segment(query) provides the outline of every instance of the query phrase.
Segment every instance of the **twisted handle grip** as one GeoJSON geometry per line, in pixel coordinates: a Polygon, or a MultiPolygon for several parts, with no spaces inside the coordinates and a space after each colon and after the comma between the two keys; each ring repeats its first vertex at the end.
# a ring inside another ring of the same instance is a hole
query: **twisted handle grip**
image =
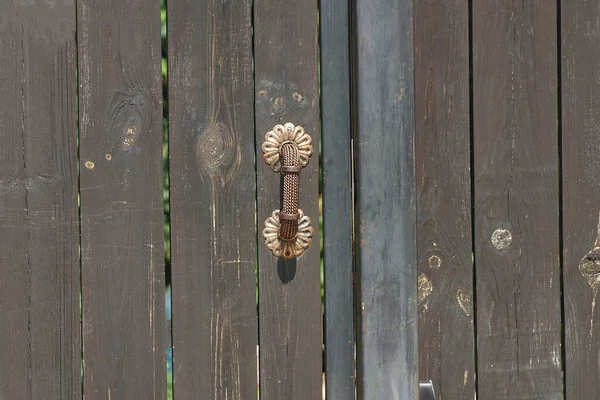
{"type": "Polygon", "coordinates": [[[283,204],[282,209],[279,214],[280,226],[279,236],[284,240],[293,240],[297,234],[299,214],[298,212],[299,194],[299,173],[301,169],[298,162],[298,151],[296,146],[291,143],[284,143],[281,148],[281,152],[282,166],[280,170],[283,176],[283,204]]]}
{"type": "Polygon", "coordinates": [[[303,128],[288,123],[283,126],[277,125],[265,135],[265,141],[262,146],[264,161],[271,167],[274,172],[280,172],[283,177],[283,201],[282,210],[275,210],[271,216],[265,220],[265,227],[263,231],[266,246],[271,250],[276,257],[292,258],[300,256],[310,245],[314,231],[309,217],[305,216],[299,208],[299,175],[301,171],[308,163],[313,151],[310,136],[305,133],[303,128]]]}

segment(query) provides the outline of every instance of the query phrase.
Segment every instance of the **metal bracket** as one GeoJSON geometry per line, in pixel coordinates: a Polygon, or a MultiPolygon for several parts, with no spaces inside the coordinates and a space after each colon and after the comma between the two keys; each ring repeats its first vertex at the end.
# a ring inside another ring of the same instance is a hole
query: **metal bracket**
{"type": "Polygon", "coordinates": [[[420,394],[419,396],[419,400],[435,400],[435,394],[433,386],[433,383],[430,381],[422,381],[419,385],[419,390],[420,394]]]}

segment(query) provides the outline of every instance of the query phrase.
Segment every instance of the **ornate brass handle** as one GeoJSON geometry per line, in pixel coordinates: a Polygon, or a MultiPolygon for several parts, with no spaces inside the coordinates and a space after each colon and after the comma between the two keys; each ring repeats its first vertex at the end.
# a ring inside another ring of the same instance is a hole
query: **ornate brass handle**
{"type": "Polygon", "coordinates": [[[283,177],[283,201],[282,210],[276,210],[266,219],[263,234],[266,246],[277,257],[291,258],[300,256],[310,246],[314,233],[310,218],[299,209],[299,173],[308,164],[313,151],[311,138],[301,126],[295,126],[291,122],[284,125],[277,125],[265,135],[265,140],[262,145],[263,159],[271,168],[275,172],[281,173],[283,177]]]}

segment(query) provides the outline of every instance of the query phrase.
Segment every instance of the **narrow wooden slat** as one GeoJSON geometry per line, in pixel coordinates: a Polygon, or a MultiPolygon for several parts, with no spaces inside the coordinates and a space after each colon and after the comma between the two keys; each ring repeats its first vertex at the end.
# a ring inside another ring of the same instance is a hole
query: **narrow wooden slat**
{"type": "Polygon", "coordinates": [[[345,0],[324,0],[320,2],[321,54],[321,76],[323,187],[324,270],[325,276],[325,342],[326,390],[328,399],[353,399],[355,395],[354,329],[353,244],[352,172],[350,118],[350,57],[349,2],[345,0]]]}
{"type": "Polygon", "coordinates": [[[51,6],[42,0],[17,4],[4,2],[0,7],[0,85],[3,91],[0,106],[0,287],[0,353],[0,399],[81,399],[80,369],[81,357],[79,302],[78,211],[77,207],[76,86],[75,3],[69,0],[51,6]]]}
{"type": "Polygon", "coordinates": [[[555,2],[502,0],[497,2],[473,2],[473,97],[475,204],[475,247],[477,316],[478,398],[511,399],[562,399],[559,233],[559,196],[557,116],[557,11],[555,2]]]}
{"type": "Polygon", "coordinates": [[[162,184],[162,105],[160,59],[160,2],[148,0],[109,1],[78,0],[78,18],[80,102],[80,170],[84,385],[85,397],[113,398],[163,399],[166,394],[163,227],[162,184]]]}
{"type": "Polygon", "coordinates": [[[319,246],[318,223],[318,140],[319,114],[317,24],[317,0],[254,0],[255,91],[257,162],[258,171],[257,190],[259,249],[260,398],[264,400],[300,400],[320,398],[322,389],[322,315],[320,298],[319,246]],[[280,177],[263,162],[261,146],[265,134],[277,124],[288,122],[302,126],[312,138],[315,151],[309,165],[300,173],[300,207],[311,220],[316,233],[308,250],[299,258],[290,260],[276,259],[266,247],[260,233],[263,228],[263,221],[276,209],[280,209],[280,177]]]}
{"type": "Polygon", "coordinates": [[[415,1],[415,87],[417,215],[419,331],[419,363],[421,380],[433,380],[438,397],[453,399],[473,399],[475,392],[474,334],[472,300],[473,287],[471,217],[469,82],[469,3],[465,0],[439,2],[415,1]]]}
{"type": "Polygon", "coordinates": [[[358,0],[356,6],[357,68],[357,141],[356,146],[357,250],[360,284],[360,313],[361,319],[359,357],[359,397],[365,399],[405,400],[417,398],[418,390],[417,290],[416,219],[414,168],[413,32],[412,3],[389,0],[358,0]]]}
{"type": "Polygon", "coordinates": [[[252,399],[257,397],[257,343],[256,274],[255,189],[252,56],[251,0],[234,2],[221,0],[199,1],[173,0],[168,2],[170,154],[171,212],[174,374],[174,394],[175,398],[252,399]]]}
{"type": "Polygon", "coordinates": [[[567,399],[598,398],[600,391],[600,381],[596,378],[600,373],[600,309],[597,305],[600,267],[600,197],[597,192],[600,185],[600,110],[598,106],[600,97],[600,82],[598,73],[600,37],[600,3],[576,0],[561,2],[562,71],[562,145],[563,231],[565,347],[566,359],[565,381],[567,399]]]}

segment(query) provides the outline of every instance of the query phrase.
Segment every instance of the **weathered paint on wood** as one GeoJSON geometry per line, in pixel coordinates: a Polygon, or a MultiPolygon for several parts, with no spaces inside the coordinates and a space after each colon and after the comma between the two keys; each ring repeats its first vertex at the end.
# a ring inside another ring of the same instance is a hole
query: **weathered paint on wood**
{"type": "Polygon", "coordinates": [[[561,2],[562,75],[562,126],[563,256],[565,340],[566,399],[598,398],[600,394],[600,382],[597,378],[600,372],[600,307],[597,307],[600,263],[600,198],[597,191],[600,186],[600,109],[598,105],[600,97],[600,82],[598,78],[600,58],[598,51],[600,44],[600,3],[577,0],[561,2]]]}
{"type": "Polygon", "coordinates": [[[352,158],[350,114],[350,6],[348,0],[324,0],[320,2],[321,54],[322,149],[324,258],[325,292],[325,369],[327,398],[331,400],[339,399],[348,400],[355,398],[355,364],[354,357],[355,337],[354,314],[353,206],[352,191],[352,158]]]}
{"type": "Polygon", "coordinates": [[[320,296],[318,209],[318,175],[319,95],[317,77],[318,48],[317,43],[317,0],[255,0],[254,7],[255,110],[258,178],[257,215],[258,220],[260,361],[260,398],[268,400],[300,400],[320,398],[322,387],[322,315],[320,296]],[[303,126],[308,134],[312,136],[315,151],[309,164],[300,174],[300,208],[311,218],[315,232],[310,248],[299,258],[290,260],[276,259],[265,246],[261,234],[264,220],[276,209],[280,209],[280,176],[272,171],[262,160],[261,145],[267,132],[273,129],[274,125],[288,122],[303,126]]]}
{"type": "Polygon", "coordinates": [[[174,396],[178,398],[253,399],[257,397],[257,314],[256,299],[255,162],[254,145],[251,4],[249,0],[235,2],[216,0],[201,2],[173,0],[168,2],[170,156],[173,324],[174,370],[174,396]]]}
{"type": "Polygon", "coordinates": [[[413,29],[412,3],[387,0],[358,0],[356,5],[357,65],[357,140],[356,144],[357,254],[360,284],[360,310],[359,383],[358,393],[360,398],[395,400],[416,399],[418,394],[417,285],[416,244],[415,231],[416,217],[414,169],[413,29]]]}
{"type": "Polygon", "coordinates": [[[495,2],[473,2],[473,89],[475,224],[475,250],[477,317],[478,398],[511,399],[563,399],[561,344],[559,238],[559,186],[557,68],[557,11],[555,2],[502,0],[495,2]]]}
{"type": "Polygon", "coordinates": [[[80,371],[81,359],[79,312],[78,212],[77,208],[76,85],[75,2],[62,0],[53,6],[39,0],[18,4],[4,1],[0,8],[0,82],[3,99],[0,103],[0,308],[0,399],[81,399],[80,371]]]}
{"type": "Polygon", "coordinates": [[[80,171],[84,384],[85,397],[163,399],[166,395],[165,337],[162,172],[162,104],[160,62],[160,2],[147,0],[110,1],[78,0],[78,19],[80,103],[80,171]]]}
{"type": "Polygon", "coordinates": [[[417,218],[419,331],[419,375],[421,380],[433,380],[438,396],[445,399],[473,399],[475,395],[474,331],[472,301],[473,287],[471,216],[469,76],[469,5],[467,0],[454,0],[442,2],[415,1],[415,85],[417,218]]]}

